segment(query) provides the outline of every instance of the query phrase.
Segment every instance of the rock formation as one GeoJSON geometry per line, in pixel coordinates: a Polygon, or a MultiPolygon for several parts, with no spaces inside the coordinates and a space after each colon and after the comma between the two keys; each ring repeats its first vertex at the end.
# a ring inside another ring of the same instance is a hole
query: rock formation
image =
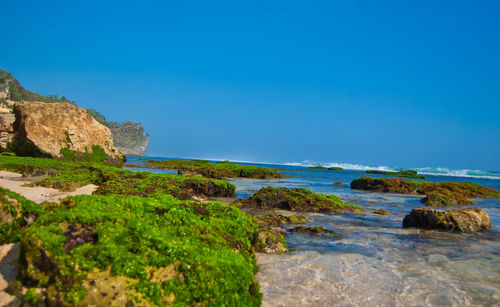
{"type": "Polygon", "coordinates": [[[144,129],[140,123],[131,121],[120,123],[110,121],[106,121],[106,118],[98,112],[92,109],[87,109],[87,112],[99,122],[109,128],[111,132],[115,146],[123,153],[127,155],[144,155],[149,142],[149,136],[144,131],[144,129]]]}
{"type": "MultiPolygon", "coordinates": [[[[9,150],[13,150],[10,146],[13,140],[14,132],[12,126],[14,121],[13,108],[16,103],[34,102],[45,103],[69,103],[69,100],[63,96],[51,95],[43,96],[25,89],[20,84],[9,72],[0,69],[0,151],[9,150]]],[[[124,123],[106,122],[104,116],[89,108],[88,113],[97,119],[97,121],[109,128],[116,148],[124,154],[135,155],[143,155],[147,147],[149,140],[149,136],[145,133],[141,124],[129,121],[124,123]]]]}
{"type": "Polygon", "coordinates": [[[491,230],[492,228],[489,216],[484,210],[478,208],[474,208],[454,210],[444,211],[427,208],[418,208],[411,211],[409,215],[405,216],[403,223],[403,228],[414,227],[428,229],[433,229],[454,231],[461,232],[471,232],[491,230]]]}
{"type": "Polygon", "coordinates": [[[114,147],[109,129],[98,122],[84,110],[72,104],[68,103],[23,102],[15,104],[14,111],[16,119],[14,126],[15,134],[13,144],[13,148],[17,155],[40,156],[47,156],[61,158],[70,158],[74,160],[79,160],[92,155],[100,155],[101,160],[122,161],[124,156],[114,147]]]}
{"type": "Polygon", "coordinates": [[[12,141],[14,134],[13,124],[15,120],[15,118],[14,114],[8,113],[4,113],[0,114],[0,148],[7,148],[7,147],[12,141]]]}
{"type": "Polygon", "coordinates": [[[345,203],[341,199],[334,195],[318,194],[306,189],[298,188],[291,189],[284,187],[263,187],[248,199],[235,201],[235,205],[251,209],[278,209],[299,212],[312,212],[327,213],[331,212],[344,213],[359,213],[364,211],[357,206],[345,203]]]}
{"type": "Polygon", "coordinates": [[[351,184],[351,189],[365,190],[369,191],[387,193],[397,193],[415,195],[427,195],[420,201],[428,206],[445,206],[466,205],[475,204],[470,198],[500,198],[500,191],[471,182],[430,182],[404,179],[394,178],[381,178],[361,177],[353,180],[351,184]]]}

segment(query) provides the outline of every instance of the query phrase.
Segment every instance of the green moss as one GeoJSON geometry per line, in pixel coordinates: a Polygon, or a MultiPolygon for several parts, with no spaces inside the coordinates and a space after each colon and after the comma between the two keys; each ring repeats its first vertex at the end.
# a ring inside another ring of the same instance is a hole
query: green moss
{"type": "MultiPolygon", "coordinates": [[[[70,149],[71,140],[69,139],[69,135],[67,135],[69,140],[67,148],[61,148],[60,151],[61,155],[63,156],[65,160],[83,162],[105,163],[115,164],[115,160],[107,155],[105,151],[101,146],[97,145],[93,145],[91,148],[91,152],[86,151],[84,152],[79,152],[70,149]]],[[[119,164],[123,164],[122,160],[119,164]]]]}
{"type": "Polygon", "coordinates": [[[213,203],[184,202],[167,195],[155,195],[149,198],[115,195],[111,196],[72,196],[73,206],[65,210],[57,208],[42,214],[33,225],[28,228],[22,240],[22,260],[28,264],[21,269],[23,280],[35,281],[41,287],[54,287],[68,303],[85,302],[85,291],[81,282],[94,269],[105,270],[110,266],[112,275],[121,275],[136,279],[138,283],[130,285],[130,289],[134,289],[153,305],[160,305],[164,297],[175,294],[175,305],[199,304],[206,305],[233,305],[254,306],[260,304],[261,295],[253,279],[257,266],[251,252],[251,241],[257,227],[250,218],[236,208],[213,203]],[[65,247],[68,240],[68,224],[93,225],[93,232],[98,240],[79,245],[68,251],[65,247]],[[167,267],[177,262],[177,277],[156,282],[148,272],[153,268],[167,267]],[[43,266],[37,265],[40,260],[40,249],[59,270],[43,270],[43,266]]]}
{"type": "Polygon", "coordinates": [[[311,169],[316,170],[314,169],[321,170],[325,170],[340,171],[344,171],[344,169],[340,167],[327,167],[329,168],[322,166],[312,166],[314,167],[309,167],[309,169],[311,169]]]}
{"type": "Polygon", "coordinates": [[[250,215],[257,224],[262,227],[280,227],[285,225],[296,224],[303,224],[307,223],[307,218],[300,215],[296,215],[286,216],[279,214],[270,214],[266,215],[250,215]]]}
{"type": "Polygon", "coordinates": [[[43,298],[43,294],[39,293],[36,292],[36,288],[29,288],[24,296],[24,301],[32,305],[35,305],[43,298]]]}
{"type": "Polygon", "coordinates": [[[500,191],[470,182],[441,182],[437,183],[395,178],[381,178],[361,177],[353,180],[351,184],[352,189],[366,190],[378,192],[397,193],[417,195],[428,195],[421,201],[431,206],[448,206],[453,205],[474,204],[469,198],[500,198],[500,191]]]}
{"type": "Polygon", "coordinates": [[[271,209],[279,209],[300,212],[337,212],[356,213],[363,212],[363,210],[357,206],[343,202],[340,198],[335,195],[317,194],[309,190],[296,188],[295,189],[291,189],[283,187],[265,187],[258,191],[247,200],[239,200],[242,206],[248,208],[271,209]]]}
{"type": "Polygon", "coordinates": [[[279,173],[276,169],[255,166],[243,165],[226,161],[217,162],[213,164],[206,160],[167,160],[165,161],[149,160],[146,167],[174,170],[180,171],[179,173],[200,175],[204,177],[213,178],[235,178],[240,177],[260,179],[279,178],[283,178],[283,175],[279,173]]]}
{"type": "Polygon", "coordinates": [[[422,175],[418,175],[417,171],[411,170],[405,170],[397,172],[393,171],[389,171],[371,170],[367,170],[366,173],[371,174],[381,174],[391,176],[401,177],[412,178],[424,179],[427,177],[422,175]]]}
{"type": "Polygon", "coordinates": [[[66,131],[64,132],[66,137],[66,142],[69,148],[69,145],[73,145],[73,141],[72,143],[69,133],[66,131]]]}
{"type": "Polygon", "coordinates": [[[43,207],[9,190],[0,187],[0,244],[13,243],[17,242],[19,239],[23,229],[40,214],[44,211],[43,207]]]}

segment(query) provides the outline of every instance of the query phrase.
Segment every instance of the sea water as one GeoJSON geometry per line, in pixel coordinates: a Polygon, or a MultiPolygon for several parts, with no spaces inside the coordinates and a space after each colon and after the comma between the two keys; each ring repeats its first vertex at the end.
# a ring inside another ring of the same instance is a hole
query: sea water
{"type": "MultiPolygon", "coordinates": [[[[310,170],[306,167],[298,165],[254,165],[294,169],[281,172],[291,177],[278,180],[230,180],[236,185],[238,198],[247,198],[263,186],[282,186],[292,188],[306,188],[318,193],[335,194],[347,202],[356,204],[367,211],[363,214],[304,214],[308,219],[308,226],[322,226],[335,231],[335,235],[322,235],[316,236],[287,232],[286,237],[290,252],[280,255],[260,253],[257,257],[260,270],[256,276],[264,295],[263,306],[428,306],[500,306],[500,199],[476,200],[474,207],[482,208],[489,214],[493,228],[491,232],[468,234],[402,228],[402,220],[412,209],[425,206],[420,203],[421,196],[379,193],[351,190],[349,185],[353,179],[365,175],[362,170],[331,171],[327,170],[310,170]],[[383,216],[372,213],[376,209],[385,209],[389,215],[383,216]],[[343,182],[343,186],[332,186],[333,182],[343,182]]],[[[470,181],[500,190],[500,178],[494,179],[495,174],[469,175],[463,172],[454,172],[452,177],[444,174],[428,175],[426,181],[470,181]]],[[[371,178],[387,176],[370,174],[371,178]]]]}

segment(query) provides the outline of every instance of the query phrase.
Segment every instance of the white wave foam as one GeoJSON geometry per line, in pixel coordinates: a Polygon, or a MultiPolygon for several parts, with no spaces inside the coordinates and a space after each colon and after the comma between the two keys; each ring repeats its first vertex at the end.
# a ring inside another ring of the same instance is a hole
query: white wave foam
{"type": "MultiPolygon", "coordinates": [[[[466,169],[462,170],[454,170],[446,168],[436,167],[438,168],[427,167],[422,168],[409,168],[417,171],[420,174],[441,176],[462,177],[489,179],[500,180],[500,173],[496,172],[466,169]]],[[[347,170],[353,170],[364,171],[369,170],[392,171],[399,171],[405,168],[397,168],[385,166],[370,166],[357,164],[341,163],[330,162],[324,163],[310,161],[306,161],[300,162],[288,162],[283,165],[309,167],[319,166],[328,167],[340,167],[347,170]]]]}

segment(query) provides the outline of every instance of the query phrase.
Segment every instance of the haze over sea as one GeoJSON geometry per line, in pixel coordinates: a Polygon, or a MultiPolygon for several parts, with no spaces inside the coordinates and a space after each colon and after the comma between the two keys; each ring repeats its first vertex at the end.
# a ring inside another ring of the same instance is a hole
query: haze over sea
{"type": "MultiPolygon", "coordinates": [[[[464,306],[468,305],[495,306],[500,302],[500,205],[499,199],[476,199],[474,207],[482,208],[489,214],[493,228],[492,232],[468,234],[401,228],[402,220],[412,209],[422,207],[419,196],[358,191],[349,187],[353,179],[366,175],[364,171],[373,167],[351,164],[322,163],[323,166],[343,166],[347,170],[339,171],[309,169],[319,163],[306,161],[299,163],[265,164],[261,163],[242,163],[288,170],[282,173],[291,177],[278,180],[259,180],[231,179],[237,187],[237,198],[247,198],[262,187],[271,186],[282,186],[290,188],[305,188],[317,193],[336,194],[349,203],[354,203],[366,210],[366,214],[359,215],[343,214],[306,214],[309,226],[322,226],[335,231],[334,235],[311,236],[287,231],[287,242],[291,252],[282,255],[264,254],[257,255],[260,268],[257,277],[264,295],[263,306],[329,306],[337,304],[344,306],[361,306],[369,304],[379,306],[464,306]],[[384,209],[389,213],[385,216],[375,214],[374,209],[384,209]],[[332,182],[342,182],[342,186],[333,186],[332,182]]],[[[426,168],[428,175],[425,181],[433,182],[452,181],[470,181],[500,190],[500,178],[498,173],[485,171],[436,169],[426,168]]],[[[127,157],[130,164],[144,164],[143,157],[127,157]]],[[[374,168],[384,170],[396,169],[380,166],[374,168]]],[[[145,157],[156,160],[165,160],[170,158],[145,157]]],[[[384,175],[370,174],[371,177],[388,177],[384,175]]],[[[173,173],[172,171],[150,170],[157,172],[173,173]]]]}

